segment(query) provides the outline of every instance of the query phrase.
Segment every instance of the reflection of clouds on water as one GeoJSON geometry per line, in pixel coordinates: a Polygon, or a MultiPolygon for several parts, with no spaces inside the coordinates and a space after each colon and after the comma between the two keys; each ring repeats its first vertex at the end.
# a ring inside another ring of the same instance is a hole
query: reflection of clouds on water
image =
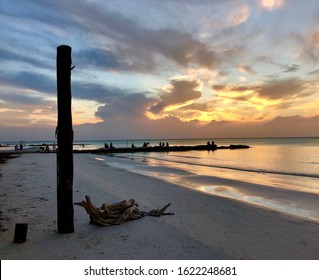
{"type": "Polygon", "coordinates": [[[248,191],[233,187],[221,185],[201,185],[194,189],[201,191],[206,192],[213,195],[233,199],[243,202],[251,204],[281,212],[309,219],[316,221],[319,221],[319,209],[316,209],[316,207],[312,208],[311,205],[305,205],[301,202],[296,201],[296,202],[289,201],[289,197],[286,198],[286,200],[274,199],[267,197],[265,193],[263,196],[259,196],[254,193],[249,193],[248,191]]]}
{"type": "Polygon", "coordinates": [[[199,165],[193,162],[185,164],[180,161],[176,162],[171,160],[171,156],[160,154],[156,155],[126,154],[121,155],[103,156],[95,157],[102,163],[112,167],[124,169],[128,171],[159,179],[198,191],[217,196],[236,200],[243,203],[247,203],[293,215],[308,219],[319,221],[319,206],[318,202],[319,198],[318,179],[305,177],[274,174],[269,174],[217,168],[212,168],[211,166],[199,165]]]}

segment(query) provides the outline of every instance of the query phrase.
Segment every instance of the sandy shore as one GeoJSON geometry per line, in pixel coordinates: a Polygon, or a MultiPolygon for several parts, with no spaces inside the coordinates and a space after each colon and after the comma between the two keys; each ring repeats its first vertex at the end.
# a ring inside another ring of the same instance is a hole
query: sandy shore
{"type": "Polygon", "coordinates": [[[23,154],[19,157],[11,159],[0,167],[2,175],[0,183],[0,209],[2,216],[0,234],[0,259],[175,259],[319,259],[319,224],[229,200],[208,195],[155,179],[102,165],[89,154],[74,154],[75,167],[74,184],[74,202],[83,200],[85,195],[89,195],[94,203],[99,206],[104,202],[114,203],[126,199],[133,198],[138,201],[141,210],[146,211],[160,208],[168,203],[173,203],[168,210],[175,213],[175,216],[146,217],[117,226],[101,227],[90,225],[88,216],[82,207],[74,206],[75,232],[71,234],[56,234],[56,159],[55,154],[23,154]],[[14,225],[19,222],[27,222],[29,226],[26,244],[13,244],[14,225]]]}

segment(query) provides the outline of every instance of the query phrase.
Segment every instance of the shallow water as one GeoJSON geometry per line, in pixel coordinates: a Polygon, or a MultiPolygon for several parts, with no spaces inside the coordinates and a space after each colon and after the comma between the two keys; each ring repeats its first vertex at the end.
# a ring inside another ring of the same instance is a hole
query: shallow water
{"type": "MultiPolygon", "coordinates": [[[[249,142],[249,139],[236,139],[228,144],[249,144],[252,149],[234,150],[219,150],[212,152],[200,151],[157,153],[115,154],[111,156],[97,156],[96,158],[111,166],[154,177],[210,194],[229,198],[297,216],[307,219],[319,221],[319,143],[318,138],[298,138],[288,139],[268,139],[249,142]]],[[[222,145],[226,145],[225,140],[222,145]]],[[[216,144],[221,145],[215,140],[216,144]]]]}
{"type": "MultiPolygon", "coordinates": [[[[137,173],[157,178],[212,195],[233,199],[308,219],[319,221],[319,138],[269,138],[247,139],[214,139],[215,143],[219,146],[224,146],[232,144],[240,144],[249,145],[251,149],[230,150],[146,153],[100,155],[94,156],[101,164],[105,164],[137,173]]],[[[103,147],[105,143],[112,143],[116,147],[130,147],[133,142],[137,148],[147,141],[152,147],[167,142],[171,145],[196,145],[205,144],[213,139],[180,139],[175,140],[159,139],[151,140],[144,139],[140,140],[75,141],[74,149],[95,149],[103,147]]],[[[46,142],[44,141],[24,143],[27,144],[41,144],[46,142]]]]}

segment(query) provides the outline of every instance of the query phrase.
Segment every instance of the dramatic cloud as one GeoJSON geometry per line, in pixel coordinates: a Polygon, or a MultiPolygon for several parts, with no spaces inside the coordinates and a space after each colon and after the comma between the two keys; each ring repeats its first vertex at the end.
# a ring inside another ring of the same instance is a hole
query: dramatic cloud
{"type": "Polygon", "coordinates": [[[256,89],[258,92],[259,96],[271,99],[291,98],[297,95],[302,95],[304,94],[303,90],[305,89],[305,82],[297,78],[289,78],[291,79],[277,80],[271,81],[266,83],[261,86],[257,87],[256,89]]]}
{"type": "Polygon", "coordinates": [[[298,96],[303,97],[306,95],[314,93],[312,92],[308,92],[307,90],[309,86],[306,82],[298,78],[290,78],[286,79],[276,79],[265,82],[259,85],[248,86],[244,85],[242,86],[222,85],[218,84],[211,87],[216,91],[223,91],[243,93],[248,92],[252,92],[256,93],[259,97],[273,100],[280,99],[290,99],[295,98],[298,96]]]}
{"type": "Polygon", "coordinates": [[[140,93],[132,93],[127,95],[115,95],[111,98],[110,98],[109,102],[104,105],[99,107],[96,113],[96,116],[101,117],[106,123],[111,122],[115,120],[123,120],[124,123],[127,119],[138,118],[136,119],[145,118],[145,113],[147,109],[154,101],[154,99],[147,98],[144,94],[140,93]]]}
{"type": "Polygon", "coordinates": [[[29,90],[31,89],[49,94],[56,94],[56,81],[47,76],[42,74],[32,73],[24,71],[15,74],[11,76],[0,77],[2,83],[5,84],[22,88],[29,90]]]}
{"type": "Polygon", "coordinates": [[[113,120],[112,122],[105,122],[96,124],[75,126],[75,131],[77,139],[90,139],[89,135],[93,132],[96,137],[100,139],[119,139],[176,138],[176,139],[189,137],[190,130],[195,137],[204,138],[253,137],[267,137],[272,134],[275,137],[285,137],[297,134],[306,137],[318,135],[317,128],[319,124],[319,116],[315,116],[310,118],[305,118],[298,116],[278,117],[269,121],[263,122],[248,122],[242,123],[227,121],[213,121],[205,125],[202,125],[196,121],[190,122],[183,122],[175,117],[170,116],[160,119],[151,121],[147,119],[131,119],[126,122],[113,120]]]}
{"type": "MultiPolygon", "coordinates": [[[[146,71],[153,70],[156,65],[157,56],[160,55],[182,66],[186,66],[193,63],[205,67],[211,67],[219,62],[215,53],[204,43],[194,38],[192,34],[171,28],[152,29],[141,25],[134,21],[116,12],[107,10],[101,6],[83,2],[79,3],[70,1],[63,5],[68,9],[72,9],[74,18],[82,28],[87,30],[88,32],[93,29],[100,34],[101,38],[105,38],[105,41],[108,42],[107,46],[114,50],[114,53],[134,69],[141,71],[146,71]],[[70,6],[74,4],[75,8],[70,6]]],[[[97,53],[89,53],[90,56],[96,56],[97,53]]],[[[106,62],[105,57],[101,60],[106,62]]],[[[111,61],[114,62],[112,54],[111,61]]]]}
{"type": "Polygon", "coordinates": [[[24,130],[35,131],[26,137],[43,134],[43,138],[49,139],[56,122],[56,47],[62,44],[70,45],[72,49],[72,60],[75,68],[72,72],[72,98],[74,123],[82,138],[107,134],[117,138],[138,137],[202,137],[214,135],[239,137],[243,135],[273,135],[286,132],[298,137],[298,131],[292,130],[290,122],[300,123],[300,134],[307,135],[306,130],[301,128],[302,123],[312,135],[313,130],[308,124],[315,123],[319,97],[318,67],[319,55],[319,6],[316,0],[303,1],[266,0],[250,1],[227,0],[223,1],[163,0],[160,5],[154,1],[54,0],[0,1],[0,27],[1,31],[0,58],[2,69],[0,76],[0,120],[1,138],[17,137],[24,130]]]}
{"type": "Polygon", "coordinates": [[[122,63],[118,57],[112,52],[108,49],[103,49],[93,48],[91,49],[87,49],[79,51],[74,54],[74,59],[80,67],[85,67],[89,66],[103,68],[101,69],[120,70],[125,70],[125,63],[122,63]]]}
{"type": "Polygon", "coordinates": [[[191,104],[201,96],[201,92],[198,89],[200,85],[198,81],[191,81],[173,80],[169,86],[164,89],[160,91],[160,101],[152,106],[149,110],[154,114],[159,114],[165,111],[169,111],[191,104]]]}

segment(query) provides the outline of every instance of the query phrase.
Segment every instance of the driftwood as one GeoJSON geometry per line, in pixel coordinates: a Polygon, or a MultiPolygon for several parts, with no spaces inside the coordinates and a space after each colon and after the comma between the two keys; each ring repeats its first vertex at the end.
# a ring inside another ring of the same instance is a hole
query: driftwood
{"type": "Polygon", "coordinates": [[[145,216],[152,216],[159,217],[163,215],[175,215],[172,213],[165,213],[165,210],[172,204],[166,204],[163,208],[155,210],[148,212],[140,211],[138,208],[138,203],[134,199],[124,200],[120,202],[115,204],[103,203],[100,208],[96,207],[91,201],[90,196],[85,196],[85,200],[73,204],[77,205],[82,206],[86,211],[89,215],[91,224],[102,226],[113,225],[117,225],[121,224],[126,221],[131,220],[137,219],[141,218],[145,216]]]}

